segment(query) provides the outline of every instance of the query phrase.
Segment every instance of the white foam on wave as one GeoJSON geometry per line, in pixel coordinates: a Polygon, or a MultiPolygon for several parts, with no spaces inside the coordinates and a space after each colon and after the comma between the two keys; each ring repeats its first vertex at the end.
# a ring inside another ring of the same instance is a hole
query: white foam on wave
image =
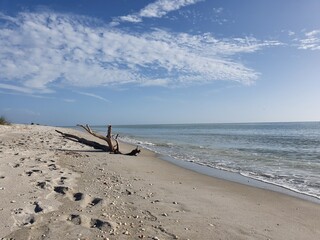
{"type": "MultiPolygon", "coordinates": [[[[166,155],[177,160],[191,162],[200,165],[225,171],[234,173],[238,173],[243,176],[280,187],[301,194],[316,198],[320,200],[320,189],[317,190],[316,188],[310,187],[301,180],[300,182],[290,183],[290,176],[284,175],[278,176],[274,173],[266,173],[265,172],[260,174],[257,172],[245,171],[241,170],[241,167],[231,166],[227,160],[227,162],[223,161],[217,162],[204,161],[198,157],[197,158],[198,153],[188,152],[180,149],[176,149],[174,143],[160,143],[156,144],[149,141],[144,141],[135,139],[131,137],[126,136],[120,138],[121,141],[136,145],[138,145],[142,147],[160,154],[166,155]]],[[[198,149],[204,149],[204,146],[198,146],[198,149]]],[[[257,171],[259,171],[259,167],[257,164],[257,171]]]]}
{"type": "Polygon", "coordinates": [[[308,189],[305,185],[303,186],[304,190],[298,190],[296,186],[298,185],[293,186],[289,184],[285,181],[278,182],[275,180],[270,180],[260,175],[254,174],[256,173],[242,172],[238,172],[243,176],[257,180],[263,182],[270,184],[287,189],[294,192],[312,197],[316,198],[320,200],[320,192],[315,191],[315,189],[309,188],[308,189]]]}

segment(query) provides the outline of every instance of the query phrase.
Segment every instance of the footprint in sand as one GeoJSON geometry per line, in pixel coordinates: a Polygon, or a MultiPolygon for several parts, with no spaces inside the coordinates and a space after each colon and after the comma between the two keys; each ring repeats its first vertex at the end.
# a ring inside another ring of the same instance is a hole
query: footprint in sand
{"type": "Polygon", "coordinates": [[[91,228],[97,228],[103,231],[106,231],[111,230],[112,226],[113,225],[109,223],[111,222],[104,221],[99,219],[91,219],[90,224],[91,228]]]}
{"type": "Polygon", "coordinates": [[[42,189],[46,189],[47,184],[48,183],[44,181],[42,182],[37,182],[36,186],[41,188],[42,189]]]}
{"type": "Polygon", "coordinates": [[[30,176],[34,173],[42,173],[42,171],[37,169],[35,169],[30,171],[24,172],[28,175],[26,176],[30,176]]]}
{"type": "MultiPolygon", "coordinates": [[[[73,193],[71,189],[69,187],[63,186],[56,186],[53,188],[54,192],[58,193],[59,195],[66,196],[72,201],[77,202],[79,202],[81,207],[84,208],[88,208],[102,205],[104,202],[105,201],[101,198],[97,197],[90,197],[89,195],[79,192],[73,193]]],[[[41,185],[45,184],[42,181],[41,185]]]]}
{"type": "Polygon", "coordinates": [[[43,208],[40,206],[38,202],[34,202],[35,207],[34,210],[35,213],[38,213],[43,211],[43,208]]]}
{"type": "Polygon", "coordinates": [[[74,193],[70,199],[73,201],[78,202],[80,202],[80,206],[83,208],[92,207],[96,206],[101,205],[103,204],[103,200],[102,198],[94,197],[93,198],[88,195],[85,194],[80,192],[76,192],[78,193],[74,193]]]}
{"type": "Polygon", "coordinates": [[[117,224],[112,222],[106,221],[100,219],[94,218],[89,217],[85,215],[71,214],[67,217],[66,221],[70,222],[75,225],[80,225],[84,227],[91,228],[96,228],[102,231],[107,231],[109,232],[115,229],[117,224]]]}
{"type": "MultiPolygon", "coordinates": [[[[42,211],[43,210],[39,211],[39,209],[34,209],[34,213],[28,212],[27,210],[27,213],[24,209],[20,208],[16,208],[18,209],[14,209],[12,213],[14,215],[13,217],[15,221],[15,225],[18,226],[22,226],[33,225],[36,221],[36,216],[33,214],[36,214],[42,211]]],[[[37,206],[40,208],[40,207],[38,204],[37,206]]]]}
{"type": "Polygon", "coordinates": [[[73,200],[75,201],[79,201],[83,200],[85,195],[83,193],[77,192],[79,193],[75,193],[73,196],[73,200]]]}
{"type": "Polygon", "coordinates": [[[87,195],[80,192],[73,194],[73,196],[71,200],[78,202],[78,201],[81,202],[81,207],[85,208],[88,207],[92,207],[96,206],[101,205],[103,204],[103,200],[102,198],[94,197],[93,198],[87,195]]]}
{"type": "Polygon", "coordinates": [[[53,164],[49,164],[48,166],[50,171],[57,170],[58,170],[57,166],[56,165],[52,163],[53,164]]]}
{"type": "Polygon", "coordinates": [[[90,202],[88,206],[95,206],[99,204],[102,204],[103,203],[103,199],[99,198],[93,198],[91,202],[90,202]]]}
{"type": "Polygon", "coordinates": [[[38,162],[44,162],[40,159],[42,158],[36,158],[35,161],[38,162]]]}
{"type": "Polygon", "coordinates": [[[32,215],[30,215],[23,224],[24,225],[31,225],[35,223],[35,217],[32,215]]]}
{"type": "Polygon", "coordinates": [[[17,168],[21,166],[19,163],[17,163],[12,166],[13,168],[17,168]]]}
{"type": "Polygon", "coordinates": [[[61,177],[60,178],[60,179],[58,183],[60,185],[64,185],[65,184],[65,180],[69,179],[68,178],[63,176],[61,177]]]}
{"type": "Polygon", "coordinates": [[[61,194],[62,195],[66,195],[69,190],[69,188],[64,186],[55,186],[54,189],[55,192],[61,194]]]}
{"type": "Polygon", "coordinates": [[[82,223],[81,216],[76,214],[72,214],[66,219],[76,225],[80,225],[82,223]]]}

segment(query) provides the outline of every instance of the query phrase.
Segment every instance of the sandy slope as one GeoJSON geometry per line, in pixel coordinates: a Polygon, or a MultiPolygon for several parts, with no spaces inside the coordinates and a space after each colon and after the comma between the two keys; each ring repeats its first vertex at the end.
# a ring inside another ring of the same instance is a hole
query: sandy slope
{"type": "MultiPolygon", "coordinates": [[[[63,139],[55,132],[53,127],[15,125],[13,126],[0,126],[0,237],[19,239],[317,239],[320,235],[320,205],[272,192],[212,178],[186,170],[156,158],[153,153],[144,150],[140,156],[136,157],[109,154],[63,139]]],[[[68,129],[62,129],[62,131],[93,139],[87,134],[68,129]]],[[[123,146],[123,151],[129,151],[131,146],[123,146]]]]}

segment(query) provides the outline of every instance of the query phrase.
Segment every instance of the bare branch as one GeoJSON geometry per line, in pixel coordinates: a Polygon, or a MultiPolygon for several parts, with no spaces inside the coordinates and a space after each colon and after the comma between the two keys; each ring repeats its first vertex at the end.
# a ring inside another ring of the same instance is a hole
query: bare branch
{"type": "Polygon", "coordinates": [[[79,126],[86,130],[87,132],[94,136],[103,140],[107,141],[107,138],[109,137],[105,137],[92,131],[90,127],[88,126],[90,125],[83,126],[85,125],[77,124],[77,126],[79,126]]]}
{"type": "MultiPolygon", "coordinates": [[[[83,138],[80,138],[74,135],[63,133],[57,130],[56,131],[61,134],[62,134],[62,136],[69,139],[70,140],[75,141],[86,144],[86,145],[91,146],[95,148],[101,149],[105,151],[109,151],[111,153],[118,154],[122,154],[120,151],[120,145],[118,139],[119,135],[113,136],[112,133],[112,126],[110,125],[108,126],[107,135],[106,137],[94,132],[87,123],[85,126],[77,123],[77,126],[81,127],[87,132],[91,135],[107,142],[108,146],[103,145],[99,143],[87,140],[83,138]],[[116,143],[114,144],[112,143],[112,139],[116,143]]],[[[136,156],[141,151],[137,146],[137,148],[126,154],[124,155],[136,156]]]]}

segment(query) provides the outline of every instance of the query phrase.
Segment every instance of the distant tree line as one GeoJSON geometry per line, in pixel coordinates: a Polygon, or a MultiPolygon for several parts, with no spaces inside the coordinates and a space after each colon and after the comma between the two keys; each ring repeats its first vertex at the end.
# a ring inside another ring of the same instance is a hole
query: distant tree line
{"type": "Polygon", "coordinates": [[[3,116],[1,116],[0,119],[0,125],[10,125],[10,122],[3,116]]]}

